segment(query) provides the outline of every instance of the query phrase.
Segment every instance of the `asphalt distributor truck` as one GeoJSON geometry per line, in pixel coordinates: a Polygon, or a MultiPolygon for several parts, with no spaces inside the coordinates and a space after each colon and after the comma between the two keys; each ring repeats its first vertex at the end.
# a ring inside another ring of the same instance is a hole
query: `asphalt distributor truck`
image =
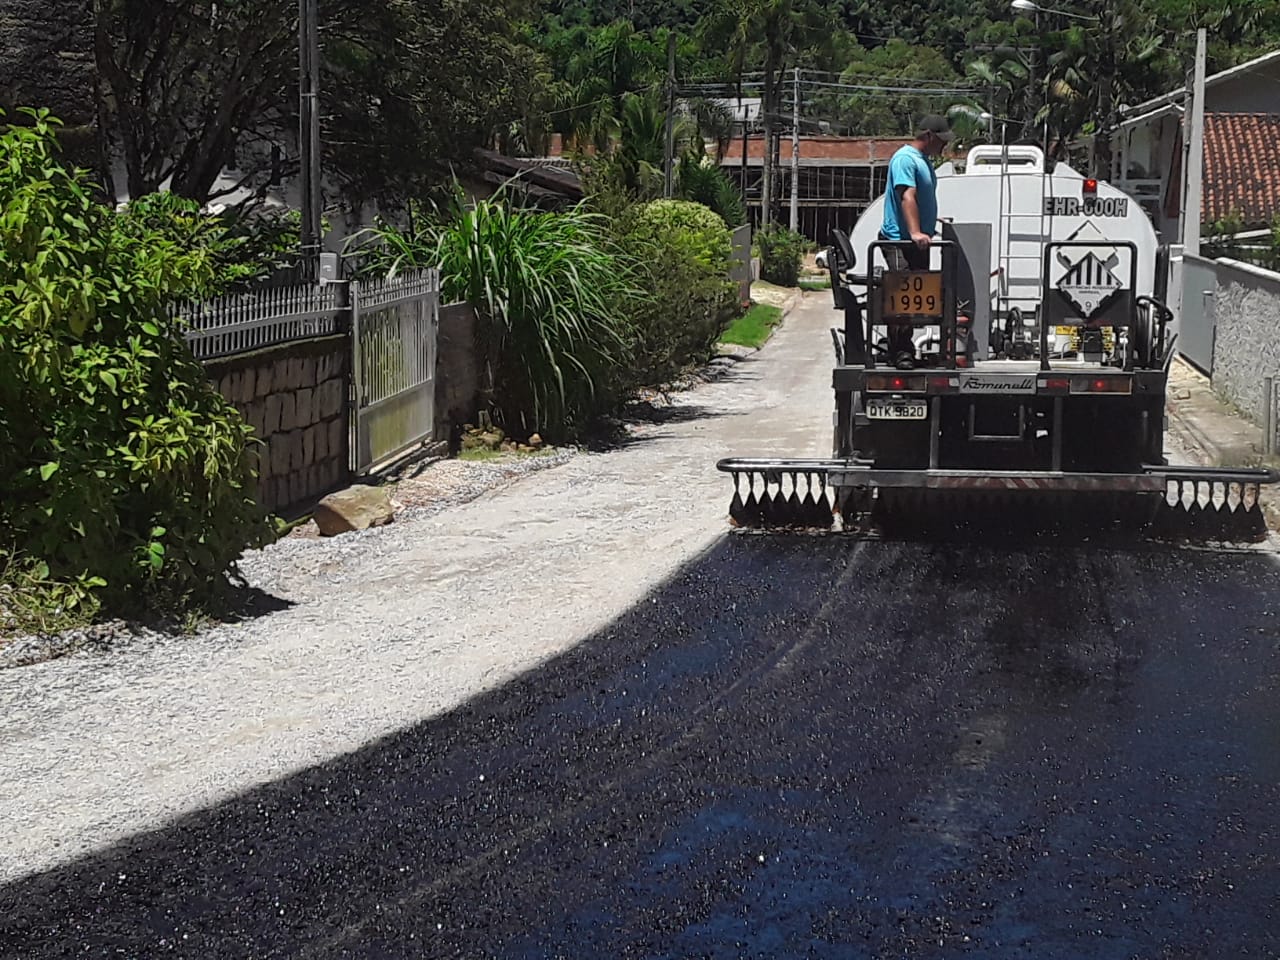
{"type": "Polygon", "coordinates": [[[1031,146],[979,146],[969,151],[962,174],[948,163],[937,169],[941,227],[926,270],[890,269],[892,243],[877,239],[884,198],[873,203],[848,235],[836,230],[825,256],[842,325],[830,330],[835,357],[832,455],[829,459],[729,458],[716,464],[735,484],[729,516],[737,527],[871,532],[923,524],[936,532],[1033,514],[1078,528],[1133,528],[1160,540],[1239,543],[1265,541],[1268,532],[1259,499],[1262,487],[1280,480],[1274,471],[1171,465],[1164,453],[1166,390],[1177,338],[1175,317],[1164,301],[1168,258],[1147,215],[1134,200],[1107,183],[1087,178],[1060,162],[1047,171],[1043,151],[1031,146]],[[914,360],[896,364],[890,346],[906,329],[914,346],[914,360]]]}

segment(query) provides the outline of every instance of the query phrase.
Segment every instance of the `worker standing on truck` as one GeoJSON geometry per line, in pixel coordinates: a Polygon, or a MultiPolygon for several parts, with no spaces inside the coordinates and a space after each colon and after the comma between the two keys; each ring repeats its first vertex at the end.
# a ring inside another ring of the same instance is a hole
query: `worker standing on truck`
{"type": "MultiPolygon", "coordinates": [[[[927,270],[930,265],[930,246],[937,222],[936,174],[929,158],[940,154],[953,135],[945,118],[934,114],[922,118],[913,141],[902,146],[892,157],[889,167],[882,226],[879,235],[880,240],[910,242],[911,246],[884,251],[890,270],[927,270]]],[[[896,366],[905,369],[912,368],[915,357],[911,326],[892,326],[889,331],[890,353],[896,366]]]]}

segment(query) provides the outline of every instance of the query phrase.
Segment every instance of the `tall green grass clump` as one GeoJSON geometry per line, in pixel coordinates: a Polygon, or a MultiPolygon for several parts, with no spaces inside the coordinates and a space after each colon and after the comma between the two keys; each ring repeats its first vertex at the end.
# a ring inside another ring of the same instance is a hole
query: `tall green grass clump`
{"type": "Polygon", "coordinates": [[[510,434],[527,436],[535,432],[554,442],[579,437],[594,417],[617,406],[622,373],[632,361],[632,310],[639,293],[636,273],[612,243],[609,220],[581,206],[555,213],[519,208],[503,192],[468,203],[459,189],[448,207],[435,209],[413,232],[383,224],[366,233],[358,248],[363,270],[386,274],[408,267],[440,267],[445,302],[468,302],[479,316],[478,342],[484,364],[485,398],[492,418],[510,434]]]}

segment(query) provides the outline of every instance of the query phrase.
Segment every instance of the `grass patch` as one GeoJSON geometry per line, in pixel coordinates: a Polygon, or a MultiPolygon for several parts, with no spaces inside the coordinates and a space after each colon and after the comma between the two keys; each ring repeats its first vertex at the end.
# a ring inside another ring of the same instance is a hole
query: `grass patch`
{"type": "Polygon", "coordinates": [[[768,304],[756,303],[748,311],[734,321],[721,337],[719,342],[757,348],[766,342],[781,319],[783,312],[781,308],[768,304]]]}
{"type": "Polygon", "coordinates": [[[802,277],[799,282],[801,290],[810,291],[830,290],[831,286],[831,281],[829,277],[802,277]]]}
{"type": "Polygon", "coordinates": [[[502,450],[495,450],[485,447],[476,447],[478,448],[464,449],[459,451],[457,455],[457,459],[466,461],[481,462],[485,462],[501,458],[505,455],[502,450]]]}

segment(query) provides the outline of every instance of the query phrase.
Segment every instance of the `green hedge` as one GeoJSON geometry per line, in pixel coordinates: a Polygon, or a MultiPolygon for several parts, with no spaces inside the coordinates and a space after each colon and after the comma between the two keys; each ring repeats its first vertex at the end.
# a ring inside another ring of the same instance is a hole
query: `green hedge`
{"type": "Polygon", "coordinates": [[[634,348],[633,385],[662,385],[675,379],[686,368],[709,359],[720,334],[737,311],[735,286],[727,279],[732,251],[731,234],[720,217],[704,205],[684,200],[657,200],[634,208],[618,219],[619,246],[644,277],[645,296],[632,301],[634,348]]]}

